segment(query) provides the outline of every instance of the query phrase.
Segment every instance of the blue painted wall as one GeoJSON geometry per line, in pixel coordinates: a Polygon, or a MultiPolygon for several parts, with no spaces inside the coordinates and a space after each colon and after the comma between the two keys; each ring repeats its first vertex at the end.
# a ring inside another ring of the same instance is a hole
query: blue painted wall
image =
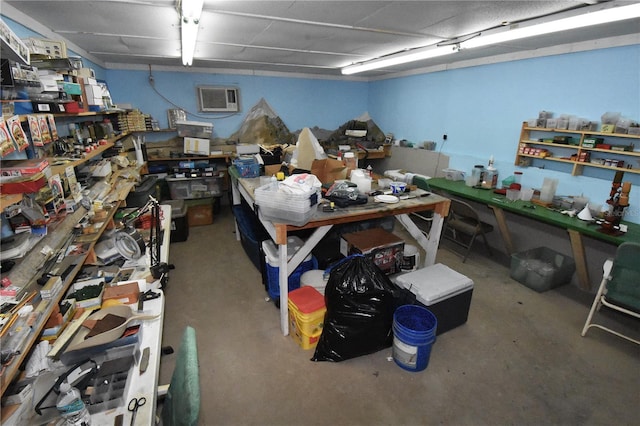
{"type": "Polygon", "coordinates": [[[159,120],[161,128],[167,128],[167,110],[177,106],[188,111],[188,120],[210,122],[214,123],[214,137],[226,138],[239,129],[247,112],[263,97],[291,131],[316,126],[332,130],[349,120],[356,118],[368,110],[368,84],[364,82],[352,82],[298,78],[213,74],[186,72],[164,72],[152,71],[154,87],[149,84],[149,71],[135,71],[107,70],[108,86],[114,103],[128,103],[159,120]],[[198,113],[196,91],[197,85],[231,86],[239,87],[241,111],[237,114],[222,113],[212,114],[198,113]]]}
{"type": "MultiPolygon", "coordinates": [[[[629,46],[507,62],[371,82],[369,86],[369,114],[384,131],[394,133],[395,137],[421,144],[425,140],[437,141],[439,150],[451,156],[450,167],[469,172],[475,164],[486,164],[493,154],[501,179],[518,169],[514,163],[522,122],[536,117],[541,110],[552,111],[554,115],[569,114],[599,122],[605,112],[613,111],[635,120],[640,120],[640,45],[629,46]],[[443,142],[444,133],[449,137],[443,142]]],[[[558,195],[586,195],[596,203],[603,203],[609,194],[613,172],[586,168],[583,176],[575,176],[554,170],[530,167],[523,170],[523,185],[540,188],[544,177],[559,178],[558,195]]],[[[626,173],[624,179],[633,182],[631,197],[632,206],[627,212],[627,220],[640,223],[640,204],[640,178],[638,174],[626,173]]],[[[640,162],[636,161],[633,168],[640,168],[640,162]]]]}

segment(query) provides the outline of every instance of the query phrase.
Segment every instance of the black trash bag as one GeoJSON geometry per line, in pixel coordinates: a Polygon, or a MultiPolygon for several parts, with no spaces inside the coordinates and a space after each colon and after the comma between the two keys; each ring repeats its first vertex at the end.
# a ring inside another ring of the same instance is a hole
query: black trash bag
{"type": "Polygon", "coordinates": [[[332,361],[337,362],[373,353],[391,346],[393,341],[392,323],[394,310],[398,305],[397,290],[386,275],[368,258],[362,255],[357,254],[345,258],[332,267],[325,291],[326,311],[322,333],[311,361],[332,361]]]}

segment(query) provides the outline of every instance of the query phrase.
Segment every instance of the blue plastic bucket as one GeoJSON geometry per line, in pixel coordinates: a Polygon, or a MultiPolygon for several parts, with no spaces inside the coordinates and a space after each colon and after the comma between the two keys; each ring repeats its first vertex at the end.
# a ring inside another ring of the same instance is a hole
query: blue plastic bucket
{"type": "Polygon", "coordinates": [[[424,307],[417,305],[405,305],[398,307],[394,313],[393,326],[392,325],[394,335],[392,352],[395,363],[402,368],[406,370],[415,372],[424,370],[428,366],[432,345],[436,338],[437,319],[434,314],[424,307]]]}

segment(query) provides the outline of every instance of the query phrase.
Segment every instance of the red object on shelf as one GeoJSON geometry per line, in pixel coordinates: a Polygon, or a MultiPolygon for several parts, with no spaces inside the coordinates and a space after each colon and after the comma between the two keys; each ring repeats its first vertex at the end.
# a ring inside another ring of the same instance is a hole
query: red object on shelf
{"type": "Polygon", "coordinates": [[[4,160],[2,163],[2,176],[21,176],[37,174],[45,170],[50,163],[45,159],[28,159],[26,160],[4,160]]]}
{"type": "Polygon", "coordinates": [[[64,104],[66,112],[69,113],[77,113],[81,112],[81,110],[78,102],[77,101],[73,101],[64,104]]]}
{"type": "Polygon", "coordinates": [[[0,192],[3,194],[11,194],[32,193],[36,192],[47,184],[47,178],[41,173],[25,177],[21,177],[0,183],[0,192]]]}

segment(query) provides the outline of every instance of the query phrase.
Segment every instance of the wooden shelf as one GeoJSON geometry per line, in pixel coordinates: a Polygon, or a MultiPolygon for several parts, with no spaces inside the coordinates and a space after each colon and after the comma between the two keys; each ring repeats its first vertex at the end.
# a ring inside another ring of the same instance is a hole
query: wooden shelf
{"type": "MultiPolygon", "coordinates": [[[[53,116],[57,118],[67,118],[82,117],[91,116],[110,115],[122,113],[125,111],[85,111],[87,112],[69,113],[53,113],[53,116]]],[[[34,114],[39,114],[41,113],[34,112],[34,114]]]]}
{"type": "Polygon", "coordinates": [[[158,129],[154,130],[135,130],[131,132],[132,134],[139,133],[173,133],[177,132],[177,129],[158,129]]]}
{"type": "MultiPolygon", "coordinates": [[[[625,151],[582,146],[586,138],[598,137],[610,142],[614,140],[623,140],[627,144],[621,146],[633,146],[631,142],[640,139],[640,135],[634,135],[615,133],[608,133],[586,130],[572,130],[530,127],[526,121],[522,126],[518,150],[514,164],[520,166],[527,162],[523,158],[530,158],[542,161],[560,162],[573,165],[571,175],[582,175],[585,167],[640,174],[640,167],[630,168],[606,165],[585,161],[550,156],[544,157],[520,152],[521,147],[525,145],[551,147],[548,151],[559,155],[564,150],[570,150],[576,158],[590,158],[593,153],[604,155],[608,158],[625,160],[625,165],[629,163],[629,159],[637,160],[640,156],[640,151],[625,151]],[[553,136],[557,134],[570,134],[579,135],[579,141],[577,145],[561,144],[542,141],[531,136],[533,132],[544,133],[553,136]]],[[[595,159],[603,159],[599,156],[595,159]]]]}
{"type": "Polygon", "coordinates": [[[634,135],[619,133],[610,133],[587,130],[575,130],[561,129],[551,128],[529,127],[525,121],[523,128],[523,130],[532,131],[537,131],[555,133],[564,133],[591,136],[614,137],[625,138],[640,139],[640,135],[634,135]]]}
{"type": "Polygon", "coordinates": [[[107,142],[107,144],[98,146],[98,148],[86,154],[83,158],[66,161],[64,163],[60,163],[62,160],[54,158],[48,158],[48,160],[51,165],[51,169],[52,175],[59,174],[63,175],[66,168],[70,166],[74,167],[82,164],[92,159],[101,154],[108,149],[114,146],[115,141],[111,140],[107,142]]]}
{"type": "Polygon", "coordinates": [[[199,160],[216,159],[228,159],[233,156],[232,152],[227,154],[217,154],[206,156],[200,156],[178,157],[162,157],[148,158],[147,161],[150,162],[160,162],[183,161],[199,160]]]}
{"type": "Polygon", "coordinates": [[[23,200],[23,195],[21,194],[3,194],[1,195],[0,196],[0,212],[5,211],[3,210],[11,205],[18,203],[23,200]]]}

